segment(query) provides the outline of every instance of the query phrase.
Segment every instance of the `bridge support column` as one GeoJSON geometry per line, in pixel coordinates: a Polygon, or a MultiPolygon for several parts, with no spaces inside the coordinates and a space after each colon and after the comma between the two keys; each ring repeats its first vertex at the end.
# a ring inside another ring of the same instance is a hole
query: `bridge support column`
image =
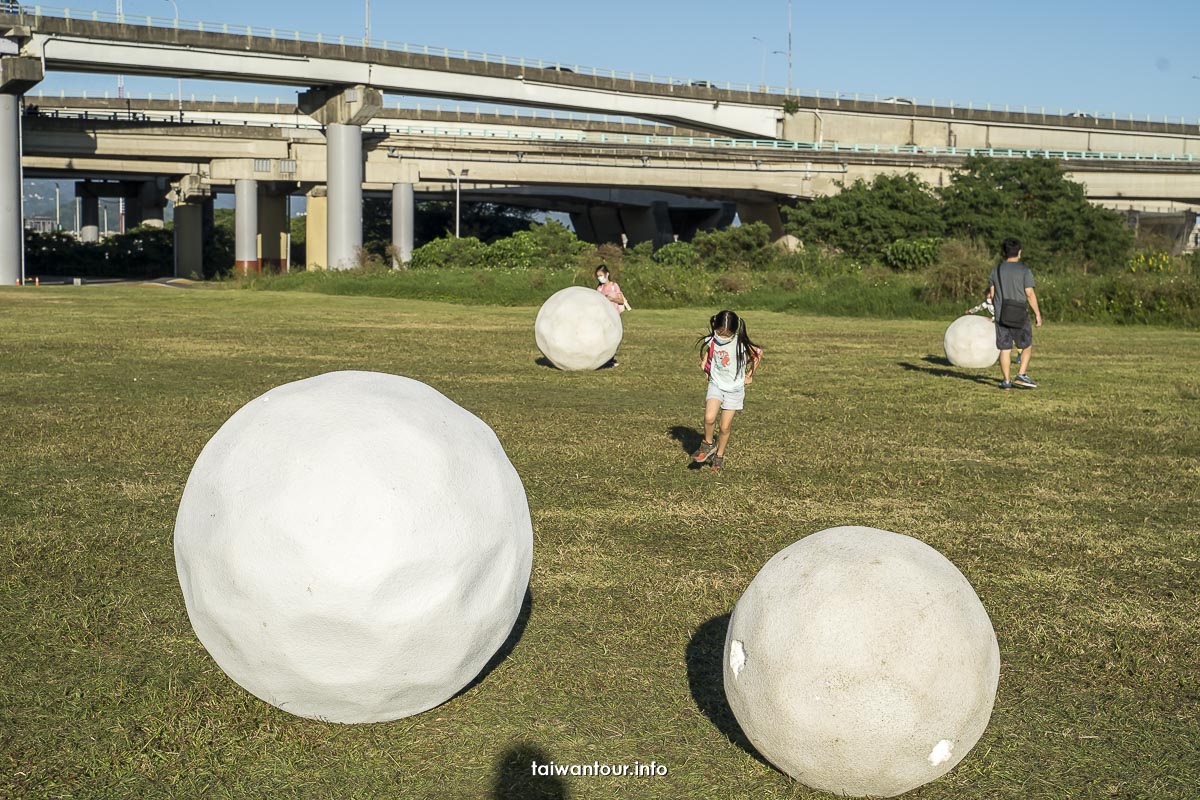
{"type": "Polygon", "coordinates": [[[159,180],[143,181],[137,187],[137,203],[141,213],[139,224],[149,228],[161,229],[165,227],[165,210],[167,202],[167,191],[164,183],[159,180]]]}
{"type": "Polygon", "coordinates": [[[24,231],[22,198],[23,184],[21,143],[20,96],[39,82],[44,76],[41,60],[36,58],[20,57],[0,57],[0,284],[12,285],[22,278],[24,258],[24,231]]]}
{"type": "Polygon", "coordinates": [[[257,181],[250,179],[238,179],[235,183],[235,270],[242,274],[262,271],[258,259],[258,190],[257,181]]]}
{"type": "Polygon", "coordinates": [[[188,278],[198,280],[203,280],[204,210],[204,201],[177,202],[174,207],[174,225],[175,277],[188,278]]]}
{"type": "Polygon", "coordinates": [[[259,241],[257,251],[260,269],[265,272],[287,272],[289,259],[288,248],[288,193],[266,188],[258,196],[258,221],[259,241]]]}
{"type": "Polygon", "coordinates": [[[80,241],[86,243],[97,243],[99,239],[100,227],[99,197],[95,192],[89,182],[76,182],[75,191],[80,201],[80,241]]]}
{"type": "Polygon", "coordinates": [[[305,242],[305,268],[328,269],[327,228],[328,204],[325,186],[312,188],[307,194],[306,229],[305,242]]]}
{"type": "Polygon", "coordinates": [[[0,282],[6,285],[13,285],[21,279],[24,251],[24,233],[22,207],[22,183],[19,97],[0,92],[0,282]]]}
{"type": "Polygon", "coordinates": [[[328,207],[327,230],[328,263],[331,268],[344,269],[356,266],[362,246],[362,188],[364,165],[361,126],[375,116],[382,108],[382,92],[359,84],[351,87],[330,87],[304,92],[299,99],[300,108],[326,127],[327,185],[328,207]]]}
{"type": "Polygon", "coordinates": [[[754,203],[743,202],[738,204],[737,211],[742,224],[751,224],[760,221],[769,227],[772,241],[778,242],[784,238],[785,233],[778,205],[770,202],[754,203]]]}
{"type": "Polygon", "coordinates": [[[210,224],[212,213],[211,190],[197,173],[184,176],[172,186],[170,195],[174,202],[174,276],[199,280],[204,279],[205,242],[210,240],[210,229],[206,231],[206,224],[210,224]]]}
{"type": "Polygon", "coordinates": [[[398,183],[393,185],[392,196],[392,220],[393,268],[401,268],[411,262],[414,242],[415,214],[414,186],[410,183],[398,183]]]}

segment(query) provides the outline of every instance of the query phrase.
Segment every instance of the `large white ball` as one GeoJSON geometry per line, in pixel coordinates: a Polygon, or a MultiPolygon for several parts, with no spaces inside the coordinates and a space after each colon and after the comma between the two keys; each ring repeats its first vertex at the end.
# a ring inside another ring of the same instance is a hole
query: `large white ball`
{"type": "Polygon", "coordinates": [[[732,613],[724,651],[724,682],[727,699],[742,729],[760,753],[785,773],[813,788],[845,796],[896,796],[949,772],[968,752],[987,728],[999,676],[999,649],[988,615],[965,577],[936,550],[911,537],[867,527],[837,527],[814,534],[778,552],[756,575],[732,613]]]}
{"type": "Polygon", "coordinates": [[[622,323],[613,303],[596,290],[577,286],[560,290],[547,299],[540,309],[535,322],[535,336],[538,348],[557,368],[564,370],[593,370],[608,362],[616,353],[622,338],[622,323]]]}
{"type": "Polygon", "coordinates": [[[490,427],[427,385],[404,377],[368,372],[335,372],[277,387],[241,408],[212,437],[195,463],[181,500],[175,527],[176,563],[188,614],[198,637],[221,669],[245,689],[271,704],[299,716],[344,723],[392,720],[421,712],[449,699],[476,677],[513,628],[526,592],[532,561],[532,529],[523,485],[490,427]]]}
{"type": "Polygon", "coordinates": [[[947,329],[944,338],[944,349],[947,359],[955,366],[966,368],[988,368],[997,362],[999,354],[996,344],[995,326],[992,320],[983,316],[965,315],[956,319],[947,329]]]}

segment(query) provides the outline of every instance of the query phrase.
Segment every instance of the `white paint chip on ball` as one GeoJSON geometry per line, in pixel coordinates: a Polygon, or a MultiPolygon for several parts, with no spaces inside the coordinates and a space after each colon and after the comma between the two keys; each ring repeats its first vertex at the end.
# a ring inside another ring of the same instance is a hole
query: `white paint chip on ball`
{"type": "Polygon", "coordinates": [[[996,346],[995,322],[985,316],[965,315],[956,319],[946,330],[943,343],[945,353],[948,360],[956,367],[980,369],[990,367],[998,361],[999,351],[996,346]]]}
{"type": "Polygon", "coordinates": [[[545,301],[539,310],[535,322],[535,338],[538,348],[547,359],[559,369],[571,371],[597,369],[613,358],[621,342],[623,331],[621,319],[614,304],[596,290],[578,286],[573,286],[558,291],[545,301]]]}
{"type": "Polygon", "coordinates": [[[777,768],[810,787],[838,795],[893,797],[948,773],[971,749],[988,726],[999,677],[999,649],[988,615],[967,580],[949,560],[918,539],[873,528],[840,526],[814,534],[780,551],[759,571],[733,609],[726,641],[724,685],[730,707],[750,742],[777,768]]]}
{"type": "Polygon", "coordinates": [[[936,767],[949,760],[953,750],[953,743],[948,740],[941,740],[935,746],[928,758],[931,765],[936,767]]]}
{"type": "Polygon", "coordinates": [[[236,412],[209,441],[196,461],[180,502],[175,531],[176,562],[188,614],[199,640],[230,678],[264,701],[299,716],[344,723],[387,721],[415,714],[445,702],[477,676],[514,627],[528,583],[532,558],[532,528],[523,486],[494,433],[485,423],[425,384],[403,377],[367,372],[335,372],[280,386],[236,412]]]}

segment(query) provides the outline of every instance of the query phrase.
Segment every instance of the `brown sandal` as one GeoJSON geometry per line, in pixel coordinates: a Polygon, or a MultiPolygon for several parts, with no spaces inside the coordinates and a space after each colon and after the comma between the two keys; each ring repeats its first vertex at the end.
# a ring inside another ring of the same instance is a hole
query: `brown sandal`
{"type": "Polygon", "coordinates": [[[714,471],[718,471],[722,469],[724,464],[725,456],[715,456],[712,460],[712,468],[714,471]]]}

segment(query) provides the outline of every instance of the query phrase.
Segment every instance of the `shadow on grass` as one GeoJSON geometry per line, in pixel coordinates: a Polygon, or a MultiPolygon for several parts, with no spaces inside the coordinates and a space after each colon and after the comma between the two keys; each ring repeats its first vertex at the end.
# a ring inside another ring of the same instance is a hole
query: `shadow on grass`
{"type": "Polygon", "coordinates": [[[566,785],[562,778],[554,776],[542,776],[533,774],[532,764],[544,765],[553,760],[546,752],[532,743],[523,742],[508,747],[498,760],[491,795],[492,800],[565,800],[567,796],[566,785]]]}
{"type": "MultiPolygon", "coordinates": [[[[938,377],[951,377],[991,386],[998,386],[999,382],[996,378],[975,374],[970,374],[957,371],[953,369],[927,367],[905,362],[897,362],[897,366],[912,372],[919,372],[938,377]]],[[[926,357],[926,361],[933,363],[941,363],[941,360],[934,357],[926,357]]]]}
{"type": "Polygon", "coordinates": [[[695,429],[687,426],[678,425],[671,427],[668,431],[668,435],[680,444],[685,454],[689,457],[687,468],[691,470],[698,470],[703,468],[705,464],[696,462],[690,457],[698,448],[703,439],[703,435],[695,429]]]}
{"type": "MultiPolygon", "coordinates": [[[[551,369],[557,370],[560,369],[547,358],[544,355],[535,360],[535,364],[551,369]]],[[[611,369],[619,365],[615,358],[610,359],[600,366],[596,368],[598,370],[611,369]]]]}
{"type": "Polygon", "coordinates": [[[469,691],[479,684],[512,653],[523,635],[530,618],[533,604],[531,591],[527,588],[518,616],[509,634],[496,652],[472,681],[454,696],[456,697],[469,691]]]}
{"type": "Polygon", "coordinates": [[[733,743],[761,762],[770,766],[769,762],[756,750],[736,720],[725,696],[723,678],[723,657],[725,640],[730,620],[730,613],[711,619],[699,626],[689,641],[686,650],[686,661],[689,689],[694,701],[703,714],[733,743]]]}

